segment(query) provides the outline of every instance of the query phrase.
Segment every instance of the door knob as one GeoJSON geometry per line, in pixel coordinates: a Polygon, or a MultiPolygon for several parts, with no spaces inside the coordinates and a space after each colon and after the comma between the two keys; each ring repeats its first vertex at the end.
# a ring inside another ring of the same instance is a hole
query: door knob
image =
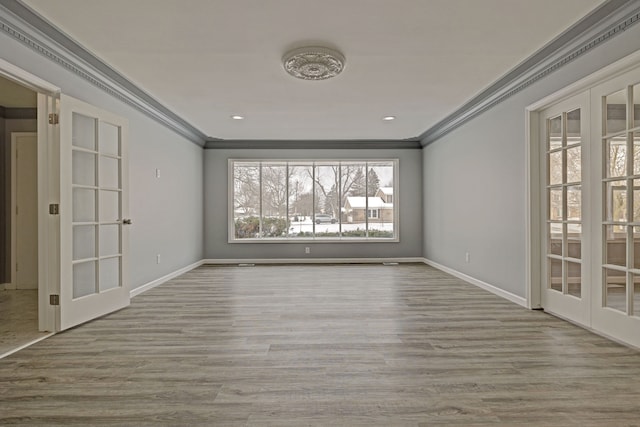
{"type": "Polygon", "coordinates": [[[130,219],[123,219],[122,221],[123,225],[130,225],[132,224],[132,220],[130,219]]]}

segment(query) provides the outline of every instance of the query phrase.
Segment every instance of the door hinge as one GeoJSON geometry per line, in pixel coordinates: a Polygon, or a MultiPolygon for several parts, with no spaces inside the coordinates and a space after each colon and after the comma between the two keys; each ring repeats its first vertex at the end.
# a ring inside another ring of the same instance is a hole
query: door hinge
{"type": "Polygon", "coordinates": [[[53,114],[49,114],[49,124],[54,125],[59,124],[59,118],[58,114],[52,113],[53,114]]]}
{"type": "Polygon", "coordinates": [[[61,305],[60,304],[59,294],[51,294],[50,297],[50,305],[57,306],[61,305]]]}
{"type": "Polygon", "coordinates": [[[59,204],[50,204],[49,207],[49,213],[52,215],[58,215],[59,213],[59,204]]]}

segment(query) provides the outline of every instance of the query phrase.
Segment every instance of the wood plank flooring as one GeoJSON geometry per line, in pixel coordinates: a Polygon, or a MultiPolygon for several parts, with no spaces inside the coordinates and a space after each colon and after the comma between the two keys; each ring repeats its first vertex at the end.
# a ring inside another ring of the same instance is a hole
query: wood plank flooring
{"type": "Polygon", "coordinates": [[[536,310],[532,312],[425,265],[307,265],[303,266],[203,266],[133,299],[131,307],[47,339],[0,361],[0,424],[44,425],[191,426],[486,426],[490,425],[535,426],[640,426],[640,353],[536,310]]]}
{"type": "Polygon", "coordinates": [[[2,290],[0,293],[0,357],[4,354],[31,342],[49,335],[49,333],[38,332],[38,311],[37,290],[2,290]]]}

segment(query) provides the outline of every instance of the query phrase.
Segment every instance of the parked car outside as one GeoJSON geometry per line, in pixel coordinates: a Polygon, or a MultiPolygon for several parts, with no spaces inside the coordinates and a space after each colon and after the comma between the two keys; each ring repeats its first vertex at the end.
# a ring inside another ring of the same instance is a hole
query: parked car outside
{"type": "Polygon", "coordinates": [[[337,221],[335,217],[334,219],[331,215],[327,214],[316,214],[314,220],[316,224],[327,223],[335,224],[337,221]]]}

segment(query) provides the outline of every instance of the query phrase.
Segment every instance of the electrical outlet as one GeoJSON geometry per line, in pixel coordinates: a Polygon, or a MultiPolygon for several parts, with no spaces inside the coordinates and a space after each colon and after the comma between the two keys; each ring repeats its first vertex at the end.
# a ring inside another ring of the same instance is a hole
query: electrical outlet
{"type": "Polygon", "coordinates": [[[465,259],[466,263],[470,263],[470,254],[471,253],[467,252],[465,254],[465,259]]]}
{"type": "Polygon", "coordinates": [[[155,171],[156,178],[160,178],[161,177],[161,173],[159,168],[158,167],[155,171]]]}
{"type": "Polygon", "coordinates": [[[305,247],[305,254],[310,254],[310,247],[305,247]]]}
{"type": "Polygon", "coordinates": [[[160,264],[161,262],[161,255],[159,254],[157,254],[157,264],[160,264]]]}

